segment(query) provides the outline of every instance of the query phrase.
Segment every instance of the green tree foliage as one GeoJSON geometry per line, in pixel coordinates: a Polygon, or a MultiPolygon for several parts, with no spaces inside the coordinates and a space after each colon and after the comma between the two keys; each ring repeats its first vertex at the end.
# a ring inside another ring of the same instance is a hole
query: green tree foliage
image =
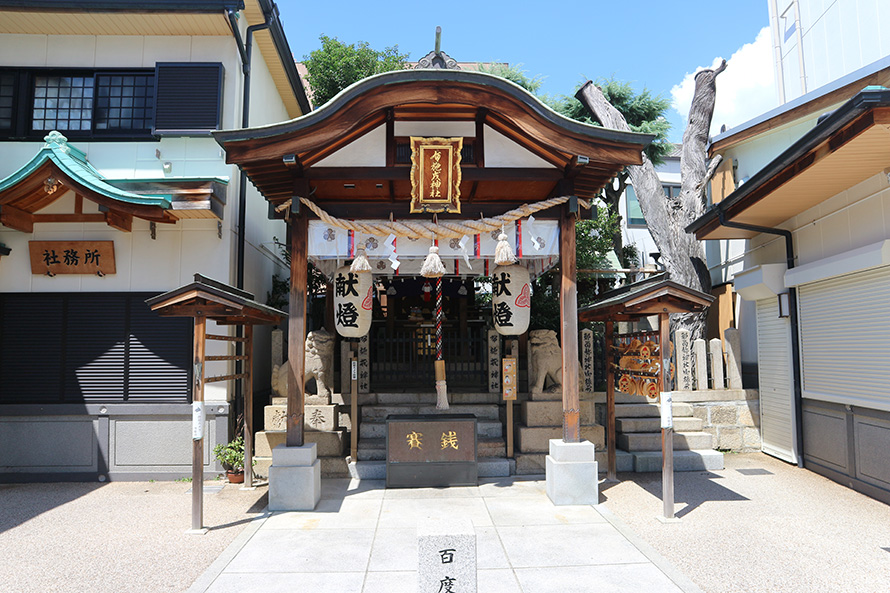
{"type": "Polygon", "coordinates": [[[315,106],[323,105],[345,88],[364,78],[385,72],[404,69],[409,55],[400,53],[397,45],[378,51],[370,47],[367,42],[361,41],[355,44],[347,44],[334,37],[320,35],[321,48],[310,52],[308,56],[304,56],[303,62],[308,72],[307,78],[312,94],[312,100],[315,106]]]}
{"type": "Polygon", "coordinates": [[[536,95],[543,83],[543,77],[539,75],[533,78],[529,77],[526,73],[527,71],[522,69],[522,64],[510,64],[498,62],[490,62],[479,65],[478,71],[497,76],[508,80],[520,86],[529,92],[536,95]]]}

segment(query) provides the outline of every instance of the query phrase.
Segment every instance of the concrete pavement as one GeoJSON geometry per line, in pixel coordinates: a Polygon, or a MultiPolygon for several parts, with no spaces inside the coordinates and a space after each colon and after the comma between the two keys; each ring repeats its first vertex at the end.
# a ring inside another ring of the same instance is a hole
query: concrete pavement
{"type": "Polygon", "coordinates": [[[546,496],[544,480],[499,479],[480,480],[480,486],[443,489],[385,489],[383,481],[323,479],[322,500],[314,512],[271,512],[253,522],[188,590],[195,593],[303,591],[328,590],[340,593],[381,592],[396,593],[417,591],[417,526],[427,520],[470,518],[477,536],[478,590],[485,593],[606,592],[693,593],[701,590],[633,534],[603,506],[554,506],[546,496]]]}

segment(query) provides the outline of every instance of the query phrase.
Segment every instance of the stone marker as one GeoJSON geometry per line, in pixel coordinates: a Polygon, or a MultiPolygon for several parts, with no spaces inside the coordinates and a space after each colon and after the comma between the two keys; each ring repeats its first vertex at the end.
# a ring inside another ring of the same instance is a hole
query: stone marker
{"type": "Polygon", "coordinates": [[[583,392],[590,393],[594,393],[594,338],[593,331],[589,329],[585,329],[581,331],[581,364],[583,381],[581,387],[583,392]]]}
{"type": "Polygon", "coordinates": [[[695,389],[700,390],[708,390],[708,374],[707,347],[704,339],[696,339],[693,344],[694,359],[695,389]]]}
{"type": "Polygon", "coordinates": [[[680,329],[675,332],[674,341],[675,347],[675,364],[677,381],[676,386],[677,390],[685,391],[693,389],[693,363],[691,333],[687,330],[680,329]]]}
{"type": "Polygon", "coordinates": [[[477,565],[476,536],[471,520],[455,518],[447,521],[430,521],[419,523],[417,531],[418,557],[418,593],[477,593],[477,565]]]}
{"type": "Polygon", "coordinates": [[[726,363],[728,384],[730,389],[742,389],[741,364],[741,353],[740,334],[738,329],[733,328],[729,328],[724,331],[724,335],[726,348],[726,363]]]}
{"type": "Polygon", "coordinates": [[[723,364],[724,366],[722,342],[719,338],[715,338],[710,341],[710,347],[713,389],[718,390],[725,389],[724,371],[723,364]]]}

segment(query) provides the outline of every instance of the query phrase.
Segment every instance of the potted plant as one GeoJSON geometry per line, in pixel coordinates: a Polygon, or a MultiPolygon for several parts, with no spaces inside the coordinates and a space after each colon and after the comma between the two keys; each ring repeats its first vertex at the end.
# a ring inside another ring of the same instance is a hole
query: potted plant
{"type": "Polygon", "coordinates": [[[243,483],[244,479],[244,444],[243,437],[239,436],[225,445],[220,444],[215,447],[213,451],[216,458],[225,469],[227,478],[230,483],[243,483]]]}

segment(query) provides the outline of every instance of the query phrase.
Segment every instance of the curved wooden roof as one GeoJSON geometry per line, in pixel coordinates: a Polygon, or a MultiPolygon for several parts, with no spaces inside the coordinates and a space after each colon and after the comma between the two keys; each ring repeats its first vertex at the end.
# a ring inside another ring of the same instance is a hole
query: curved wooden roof
{"type": "Polygon", "coordinates": [[[522,88],[502,78],[478,72],[434,69],[391,72],[371,77],[350,86],[318,110],[287,122],[254,128],[214,132],[214,136],[227,152],[227,162],[238,164],[270,202],[279,203],[294,195],[295,181],[302,180],[312,187],[315,200],[328,202],[343,215],[346,202],[356,203],[349,213],[356,217],[373,210],[373,202],[389,202],[410,194],[409,166],[396,164],[388,153],[386,167],[315,167],[321,160],[381,125],[387,125],[387,153],[392,149],[392,121],[463,121],[476,123],[477,140],[486,125],[552,165],[548,168],[485,168],[483,154],[478,154],[474,163],[464,162],[461,194],[485,209],[485,204],[501,206],[550,197],[559,181],[572,180],[576,196],[591,197],[628,164],[641,164],[641,151],[651,142],[654,136],[612,130],[580,123],[560,116],[522,88]],[[348,185],[351,192],[342,191],[348,185]]]}

